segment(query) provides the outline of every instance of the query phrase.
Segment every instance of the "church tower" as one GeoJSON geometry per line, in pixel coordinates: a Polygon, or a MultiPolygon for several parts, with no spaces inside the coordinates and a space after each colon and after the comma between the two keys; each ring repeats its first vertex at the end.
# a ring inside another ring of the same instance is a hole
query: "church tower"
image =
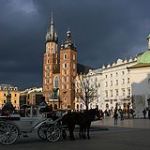
{"type": "Polygon", "coordinates": [[[74,109],[75,91],[75,85],[74,81],[77,74],[77,51],[72,40],[72,36],[70,31],[67,31],[67,33],[65,41],[61,46],[60,53],[60,100],[62,108],[63,109],[74,109]]]}
{"type": "Polygon", "coordinates": [[[58,39],[57,32],[56,34],[53,18],[51,15],[51,20],[50,25],[47,32],[46,36],[46,40],[45,47],[46,50],[44,54],[43,67],[43,95],[45,96],[45,100],[49,103],[50,100],[52,96],[53,90],[53,82],[55,70],[57,70],[59,68],[58,49],[58,39]]]}

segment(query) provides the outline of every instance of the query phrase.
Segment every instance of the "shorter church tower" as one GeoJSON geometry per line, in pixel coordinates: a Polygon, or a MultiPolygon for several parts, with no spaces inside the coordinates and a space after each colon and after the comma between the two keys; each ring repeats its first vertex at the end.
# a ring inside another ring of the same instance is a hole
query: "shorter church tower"
{"type": "Polygon", "coordinates": [[[74,109],[75,91],[75,85],[74,81],[77,74],[77,51],[72,40],[71,32],[69,31],[67,31],[67,36],[65,42],[61,45],[60,54],[60,100],[62,108],[63,109],[74,109]]]}

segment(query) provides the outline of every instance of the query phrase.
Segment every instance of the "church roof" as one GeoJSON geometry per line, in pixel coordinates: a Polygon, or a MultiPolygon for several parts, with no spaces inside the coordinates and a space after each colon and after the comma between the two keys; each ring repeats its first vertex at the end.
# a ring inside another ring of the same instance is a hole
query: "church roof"
{"type": "Polygon", "coordinates": [[[150,63],[145,64],[143,63],[139,63],[141,64],[137,64],[127,68],[131,69],[136,68],[137,68],[150,67],[150,63]]]}
{"type": "Polygon", "coordinates": [[[138,56],[137,61],[138,64],[146,64],[150,63],[150,50],[149,50],[145,51],[145,52],[138,56]]]}
{"type": "Polygon", "coordinates": [[[137,57],[137,64],[130,67],[128,68],[130,69],[137,68],[150,67],[150,50],[145,50],[147,51],[138,54],[137,57]]]}

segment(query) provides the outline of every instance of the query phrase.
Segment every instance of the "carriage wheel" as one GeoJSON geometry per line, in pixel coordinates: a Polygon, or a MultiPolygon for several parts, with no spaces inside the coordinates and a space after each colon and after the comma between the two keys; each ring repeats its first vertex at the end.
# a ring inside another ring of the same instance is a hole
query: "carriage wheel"
{"type": "Polygon", "coordinates": [[[58,126],[54,126],[54,125],[50,127],[49,127],[47,131],[47,137],[48,141],[53,142],[55,142],[59,140],[61,136],[61,131],[59,127],[58,126]]]}
{"type": "Polygon", "coordinates": [[[43,140],[46,140],[47,138],[46,134],[47,134],[48,125],[44,124],[42,125],[38,128],[37,134],[38,132],[38,137],[43,140]]]}
{"type": "Polygon", "coordinates": [[[3,144],[7,145],[12,144],[17,140],[19,133],[19,131],[16,125],[10,123],[0,122],[0,143],[3,144]]]}

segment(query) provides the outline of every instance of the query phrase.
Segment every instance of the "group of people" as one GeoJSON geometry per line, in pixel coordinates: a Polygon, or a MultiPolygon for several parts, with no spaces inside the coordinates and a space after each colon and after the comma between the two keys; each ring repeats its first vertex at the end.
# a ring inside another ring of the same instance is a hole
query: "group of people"
{"type": "Polygon", "coordinates": [[[120,119],[121,121],[124,120],[124,113],[122,109],[120,107],[119,109],[115,108],[113,118],[114,116],[114,125],[117,125],[117,123],[119,115],[120,115],[120,119]]]}
{"type": "Polygon", "coordinates": [[[118,118],[120,118],[121,121],[125,119],[125,118],[129,119],[130,118],[134,119],[135,115],[135,111],[132,109],[128,109],[130,110],[126,111],[120,108],[118,109],[117,110],[117,106],[114,111],[113,117],[114,119],[114,125],[117,125],[118,118]]]}

